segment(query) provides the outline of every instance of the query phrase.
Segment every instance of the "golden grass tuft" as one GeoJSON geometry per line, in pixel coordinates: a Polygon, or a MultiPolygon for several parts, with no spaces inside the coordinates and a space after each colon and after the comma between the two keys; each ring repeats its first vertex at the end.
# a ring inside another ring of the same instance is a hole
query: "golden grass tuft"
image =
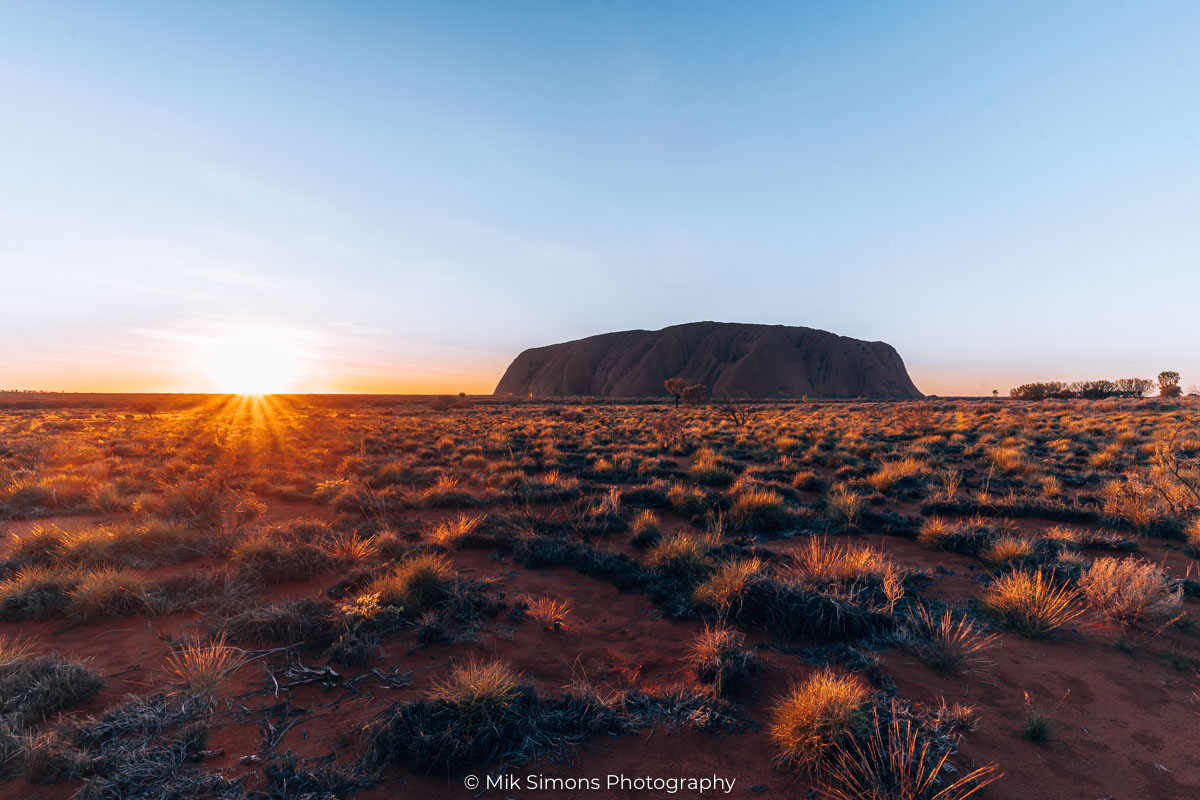
{"type": "Polygon", "coordinates": [[[750,587],[764,576],[764,564],[760,558],[752,557],[747,559],[737,559],[724,562],[715,567],[705,580],[696,587],[692,595],[693,602],[714,608],[723,614],[734,612],[740,607],[743,598],[750,587]]]}
{"type": "Polygon", "coordinates": [[[882,553],[869,547],[832,542],[827,537],[811,540],[794,554],[794,562],[782,571],[782,577],[796,583],[818,586],[849,583],[866,579],[886,581],[897,579],[897,570],[894,564],[882,553]]]}
{"type": "Polygon", "coordinates": [[[21,665],[32,656],[32,645],[19,637],[11,638],[0,634],[0,674],[9,671],[21,665]]]}
{"type": "Polygon", "coordinates": [[[943,540],[952,532],[952,526],[941,517],[931,516],[922,521],[917,538],[919,544],[929,549],[941,549],[943,540]]]}
{"type": "Polygon", "coordinates": [[[825,497],[827,512],[832,520],[843,524],[848,528],[855,524],[865,505],[865,499],[860,495],[844,487],[835,487],[825,497]]]}
{"type": "Polygon", "coordinates": [[[1057,587],[1039,571],[1017,570],[999,578],[983,592],[981,605],[985,612],[1024,635],[1033,638],[1045,637],[1077,617],[1082,612],[1072,605],[1077,594],[1068,587],[1057,587]]]}
{"type": "Polygon", "coordinates": [[[567,626],[567,619],[572,611],[570,600],[560,600],[548,597],[525,598],[528,607],[527,614],[546,631],[559,631],[567,626]]]}
{"type": "Polygon", "coordinates": [[[870,692],[863,680],[855,675],[839,675],[825,668],[796,684],[777,702],[772,711],[769,734],[776,747],[776,761],[782,765],[819,768],[831,750],[843,747],[868,725],[867,709],[870,692]]]}
{"type": "Polygon", "coordinates": [[[737,527],[743,529],[774,531],[784,526],[788,518],[788,512],[783,499],[779,494],[768,489],[747,489],[736,494],[730,510],[730,517],[737,527]]]}
{"type": "Polygon", "coordinates": [[[346,563],[359,564],[368,561],[378,555],[378,545],[376,541],[360,536],[354,532],[344,532],[333,535],[325,548],[333,558],[346,563]]]}
{"type": "Polygon", "coordinates": [[[868,484],[877,491],[886,492],[892,489],[904,479],[917,477],[924,471],[924,465],[918,460],[910,456],[899,461],[885,463],[874,473],[867,478],[868,484]]]}
{"type": "Polygon", "coordinates": [[[188,643],[178,648],[168,658],[168,665],[177,682],[188,692],[216,695],[236,670],[244,664],[245,660],[240,651],[227,645],[225,634],[221,633],[210,640],[188,643]]]}
{"type": "Polygon", "coordinates": [[[448,548],[454,548],[467,537],[475,532],[484,519],[483,515],[467,515],[463,514],[452,520],[443,520],[438,522],[430,533],[428,538],[433,543],[448,548]]]}
{"type": "Polygon", "coordinates": [[[447,679],[435,683],[428,693],[429,698],[452,706],[464,722],[473,723],[484,722],[498,713],[507,705],[516,699],[520,691],[520,676],[508,665],[498,661],[484,662],[473,659],[454,665],[447,679]]]}
{"type": "Polygon", "coordinates": [[[980,634],[966,616],[957,616],[947,608],[941,615],[934,615],[925,605],[918,605],[909,620],[903,627],[904,638],[925,664],[941,672],[952,674],[973,671],[987,665],[980,653],[996,644],[999,637],[994,634],[980,634]]]}
{"type": "Polygon", "coordinates": [[[997,538],[985,546],[980,553],[981,558],[990,563],[996,565],[1019,561],[1029,556],[1032,551],[1030,544],[1019,535],[1005,535],[997,538]]]}
{"type": "Polygon", "coordinates": [[[364,594],[377,594],[381,603],[385,605],[400,605],[426,608],[448,597],[450,584],[456,574],[451,563],[444,555],[425,552],[411,555],[389,572],[375,578],[364,591],[364,594]]]}

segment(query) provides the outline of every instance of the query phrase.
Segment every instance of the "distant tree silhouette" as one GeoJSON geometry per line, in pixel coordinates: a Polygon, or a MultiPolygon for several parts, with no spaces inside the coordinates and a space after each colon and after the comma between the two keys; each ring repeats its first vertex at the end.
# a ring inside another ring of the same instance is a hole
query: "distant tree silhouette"
{"type": "Polygon", "coordinates": [[[1161,397],[1177,397],[1182,393],[1179,384],[1181,375],[1175,371],[1163,371],[1158,375],[1159,393],[1161,397]]]}
{"type": "Polygon", "coordinates": [[[1154,387],[1154,381],[1144,378],[1127,378],[1125,379],[1120,379],[1115,382],[1118,393],[1124,396],[1135,397],[1143,397],[1149,393],[1154,387]]]}
{"type": "Polygon", "coordinates": [[[675,407],[678,408],[681,399],[691,383],[687,379],[677,377],[664,380],[664,387],[668,393],[674,397],[675,403],[675,407]]]}

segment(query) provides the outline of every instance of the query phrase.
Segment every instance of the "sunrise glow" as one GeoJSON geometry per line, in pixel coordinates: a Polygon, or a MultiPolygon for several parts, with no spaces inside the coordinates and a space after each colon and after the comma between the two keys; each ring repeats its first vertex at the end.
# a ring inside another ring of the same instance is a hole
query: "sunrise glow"
{"type": "Polygon", "coordinates": [[[210,382],[214,391],[221,393],[247,395],[264,395],[292,391],[304,376],[304,356],[283,331],[247,329],[216,338],[203,340],[197,349],[196,367],[210,382]]]}

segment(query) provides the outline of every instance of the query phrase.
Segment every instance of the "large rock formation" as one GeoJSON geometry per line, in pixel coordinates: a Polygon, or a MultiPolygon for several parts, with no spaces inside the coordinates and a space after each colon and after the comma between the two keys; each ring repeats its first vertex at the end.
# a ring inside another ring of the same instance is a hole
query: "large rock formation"
{"type": "Polygon", "coordinates": [[[862,341],[815,329],[777,325],[699,322],[668,327],[657,331],[638,330],[603,334],[574,341],[525,350],[513,361],[496,387],[495,395],[538,396],[597,395],[630,397],[666,395],[664,380],[677,376],[706,386],[713,396],[768,398],[811,396],[822,397],[922,398],[912,382],[897,351],[887,343],[862,341]]]}

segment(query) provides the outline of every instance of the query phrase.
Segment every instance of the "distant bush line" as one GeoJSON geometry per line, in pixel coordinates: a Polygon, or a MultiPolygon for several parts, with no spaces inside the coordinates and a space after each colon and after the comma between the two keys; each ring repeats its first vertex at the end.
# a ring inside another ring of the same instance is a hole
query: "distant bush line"
{"type": "Polygon", "coordinates": [[[1079,381],[1068,383],[1055,381],[1024,384],[1010,390],[1010,396],[1015,399],[1028,400],[1067,399],[1087,399],[1130,398],[1143,397],[1155,387],[1155,382],[1149,379],[1137,378],[1128,378],[1114,381],[1106,380],[1079,381]]]}

